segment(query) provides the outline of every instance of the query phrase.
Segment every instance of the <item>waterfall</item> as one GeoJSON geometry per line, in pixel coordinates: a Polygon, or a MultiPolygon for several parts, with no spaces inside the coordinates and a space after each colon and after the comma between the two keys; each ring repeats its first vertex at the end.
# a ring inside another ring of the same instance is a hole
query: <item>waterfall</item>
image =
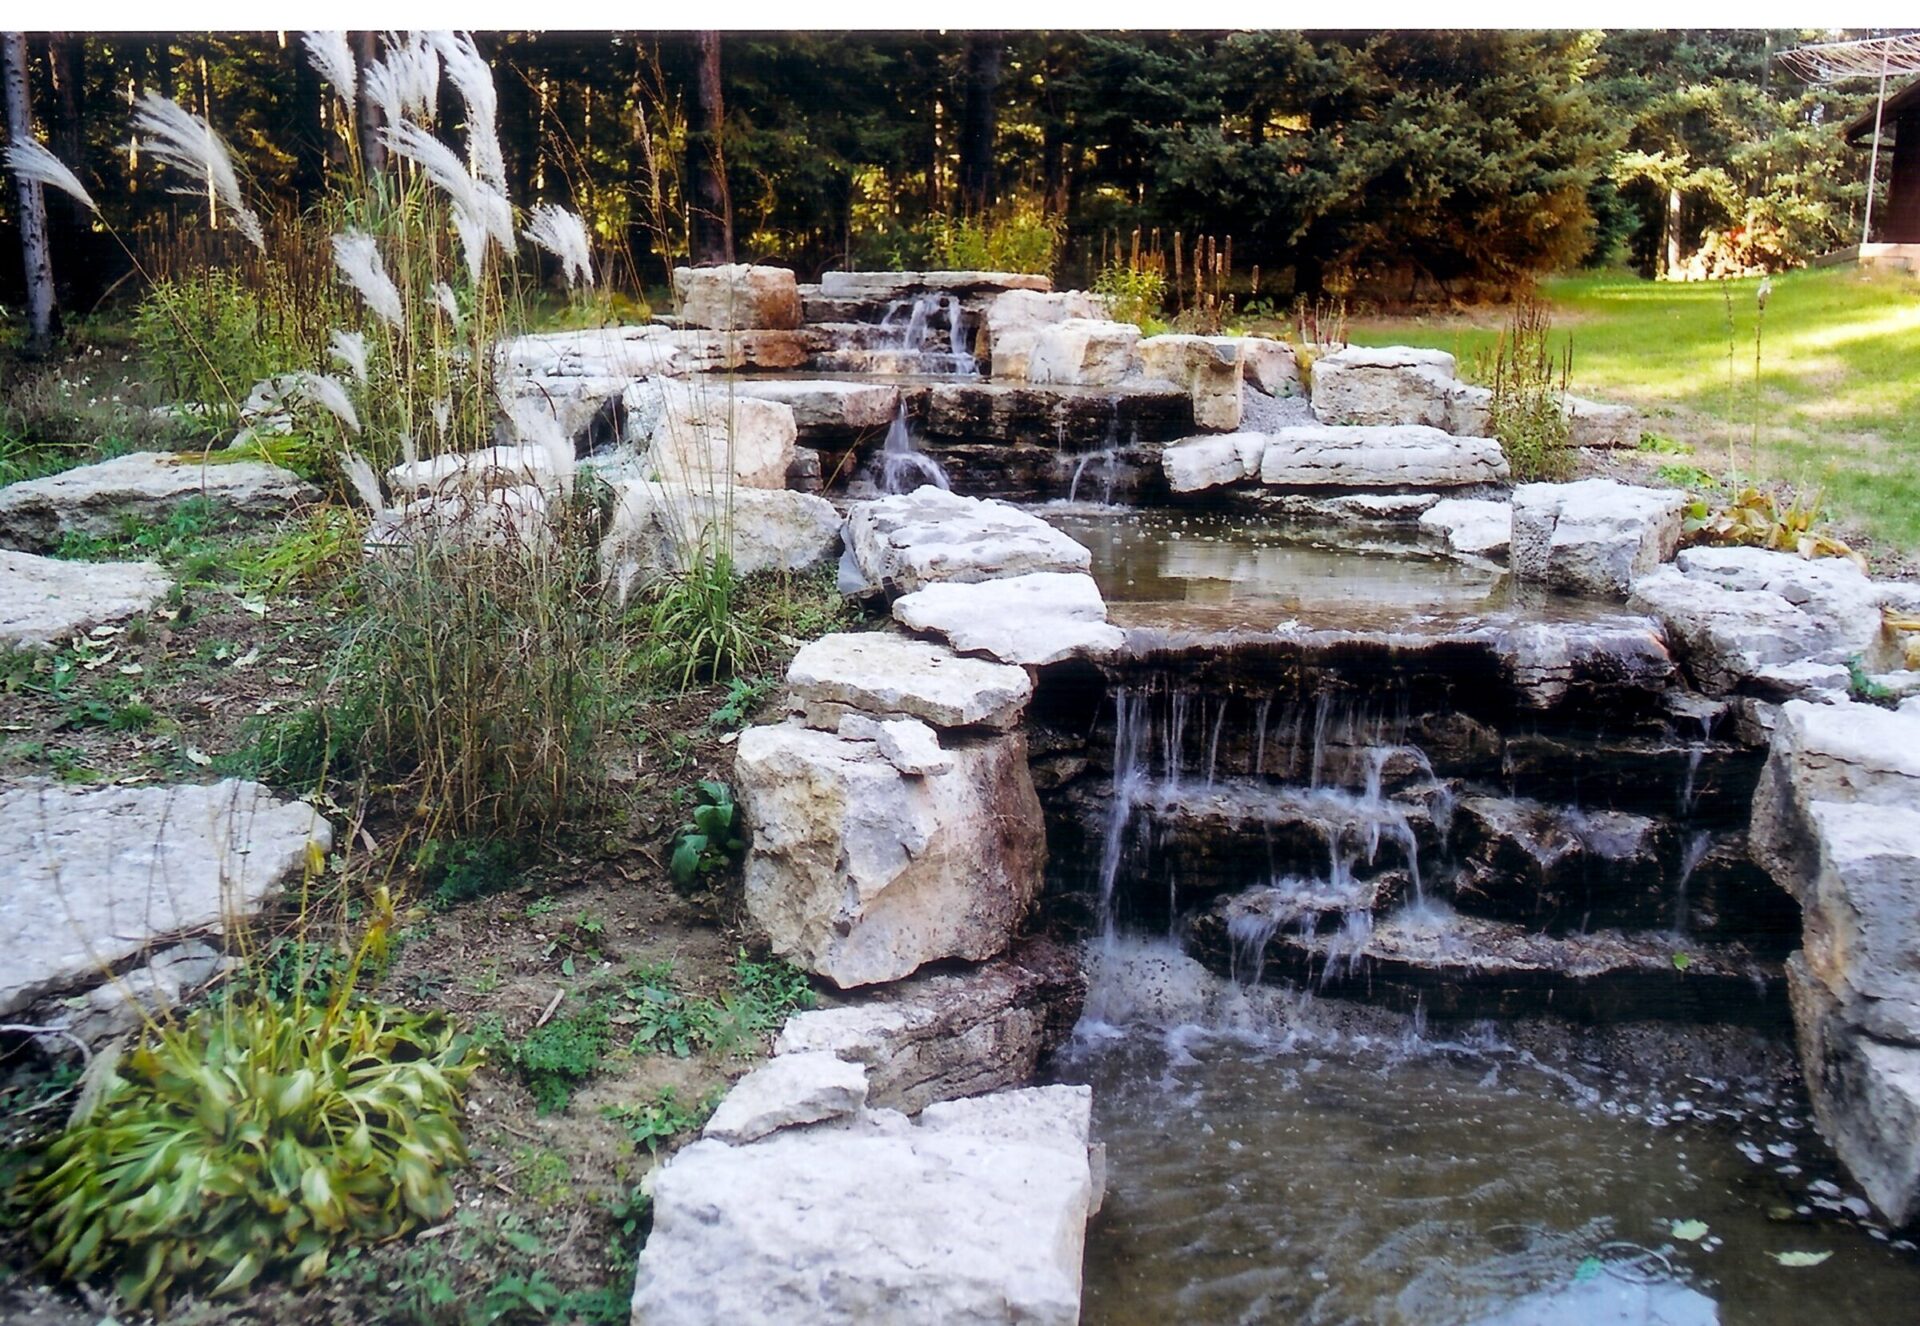
{"type": "Polygon", "coordinates": [[[892,334],[885,349],[917,359],[917,372],[972,377],[978,376],[978,364],[966,344],[963,309],[959,297],[952,293],[925,292],[911,298],[893,301],[881,319],[880,328],[892,334]],[[943,318],[946,325],[943,337],[936,332],[934,323],[943,318]]]}
{"type": "Polygon", "coordinates": [[[944,490],[951,488],[948,478],[938,463],[916,448],[907,420],[906,408],[903,402],[889,429],[880,457],[880,489],[887,494],[907,493],[929,484],[944,490]]]}

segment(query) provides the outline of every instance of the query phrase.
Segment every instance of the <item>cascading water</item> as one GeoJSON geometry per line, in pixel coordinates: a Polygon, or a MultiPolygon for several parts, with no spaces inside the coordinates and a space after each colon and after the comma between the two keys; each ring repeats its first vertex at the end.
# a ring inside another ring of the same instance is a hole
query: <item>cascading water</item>
{"type": "Polygon", "coordinates": [[[879,458],[879,487],[884,494],[908,493],[928,484],[944,490],[951,488],[948,477],[936,461],[916,448],[903,403],[891,424],[879,458]]]}
{"type": "Polygon", "coordinates": [[[879,325],[891,335],[886,349],[917,360],[918,372],[963,377],[978,377],[978,364],[966,344],[964,312],[959,296],[951,293],[930,292],[891,302],[879,325]],[[935,324],[943,320],[944,333],[935,324]]]}

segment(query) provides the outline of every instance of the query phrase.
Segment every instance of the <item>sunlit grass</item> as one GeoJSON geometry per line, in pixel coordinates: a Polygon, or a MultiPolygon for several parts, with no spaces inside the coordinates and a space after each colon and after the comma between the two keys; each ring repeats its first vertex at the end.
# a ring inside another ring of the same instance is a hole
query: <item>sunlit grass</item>
{"type": "MultiPolygon", "coordinates": [[[[1841,267],[1776,276],[1765,315],[1758,391],[1754,379],[1757,280],[1670,285],[1614,275],[1561,278],[1544,286],[1561,329],[1573,334],[1573,391],[1632,403],[1646,411],[1651,427],[1693,443],[1707,469],[1724,469],[1730,443],[1743,470],[1825,489],[1831,513],[1910,553],[1920,549],[1920,281],[1901,273],[1841,267]]],[[[1495,344],[1498,314],[1468,320],[1357,320],[1351,336],[1357,344],[1415,344],[1453,351],[1469,371],[1476,352],[1495,344]]]]}

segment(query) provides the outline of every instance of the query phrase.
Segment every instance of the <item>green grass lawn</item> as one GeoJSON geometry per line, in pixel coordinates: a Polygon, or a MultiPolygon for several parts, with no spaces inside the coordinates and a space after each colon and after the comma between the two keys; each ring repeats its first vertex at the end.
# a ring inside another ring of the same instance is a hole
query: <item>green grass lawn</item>
{"type": "MultiPolygon", "coordinates": [[[[1666,284],[1615,275],[1560,278],[1544,284],[1559,333],[1572,333],[1572,389],[1579,394],[1633,403],[1646,413],[1648,428],[1694,445],[1694,462],[1715,475],[1727,474],[1731,443],[1737,472],[1824,490],[1829,514],[1910,555],[1920,550],[1920,282],[1904,274],[1843,267],[1776,276],[1765,313],[1757,389],[1755,377],[1756,279],[1717,283],[1666,284]]],[[[1492,348],[1502,316],[1492,311],[1467,317],[1355,321],[1350,338],[1358,345],[1411,344],[1451,350],[1471,376],[1476,352],[1492,348]]]]}

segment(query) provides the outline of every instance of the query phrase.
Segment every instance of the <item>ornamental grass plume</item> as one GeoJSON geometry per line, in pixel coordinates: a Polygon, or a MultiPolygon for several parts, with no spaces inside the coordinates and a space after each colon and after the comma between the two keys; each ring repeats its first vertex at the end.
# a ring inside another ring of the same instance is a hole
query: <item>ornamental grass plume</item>
{"type": "Polygon", "coordinates": [[[343,31],[311,31],[303,33],[302,40],[306,49],[309,63],[333,89],[352,115],[357,105],[357,65],[343,31]]]}
{"type": "MultiPolygon", "coordinates": [[[[139,145],[157,160],[205,181],[228,212],[234,227],[263,254],[266,250],[264,232],[258,216],[246,205],[227,146],[206,120],[167,98],[148,91],[137,102],[133,123],[136,134],[144,136],[139,145]]],[[[178,188],[173,191],[197,197],[198,189],[178,188]]]]}
{"type": "Polygon", "coordinates": [[[34,139],[22,136],[15,138],[2,154],[6,165],[20,178],[59,190],[98,216],[99,208],[75,174],[49,150],[34,139]]]}
{"type": "Polygon", "coordinates": [[[374,237],[365,231],[350,230],[333,236],[331,242],[336,266],[377,317],[396,329],[404,328],[406,321],[404,305],[399,291],[385,269],[374,237]]]}
{"type": "Polygon", "coordinates": [[[539,204],[530,209],[528,225],[522,234],[529,242],[551,254],[561,263],[564,278],[570,286],[594,286],[589,239],[583,219],[575,212],[551,204],[539,204]]]}

